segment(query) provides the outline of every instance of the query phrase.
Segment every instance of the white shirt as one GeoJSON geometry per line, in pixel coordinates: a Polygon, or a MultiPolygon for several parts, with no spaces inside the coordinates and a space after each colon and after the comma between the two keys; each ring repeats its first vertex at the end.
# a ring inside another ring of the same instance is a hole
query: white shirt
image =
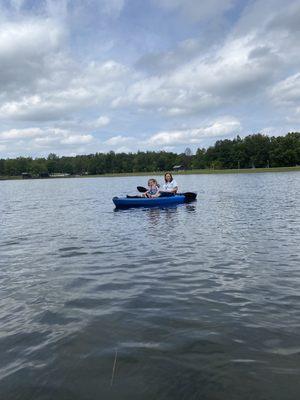
{"type": "Polygon", "coordinates": [[[168,191],[172,190],[176,187],[178,187],[178,185],[176,181],[175,180],[174,178],[171,182],[167,182],[163,184],[163,189],[164,191],[168,191]]]}

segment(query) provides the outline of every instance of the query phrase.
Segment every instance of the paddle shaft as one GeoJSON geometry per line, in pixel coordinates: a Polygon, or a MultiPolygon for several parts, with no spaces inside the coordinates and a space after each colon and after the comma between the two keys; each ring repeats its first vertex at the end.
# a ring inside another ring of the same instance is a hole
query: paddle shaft
{"type": "MultiPolygon", "coordinates": [[[[185,192],[183,193],[176,193],[179,195],[184,195],[187,200],[195,200],[197,195],[196,193],[192,192],[185,192]]],[[[137,186],[137,190],[142,193],[144,193],[148,191],[148,189],[144,187],[140,186],[137,186]]],[[[164,193],[168,193],[172,194],[169,192],[161,192],[164,193]]]]}

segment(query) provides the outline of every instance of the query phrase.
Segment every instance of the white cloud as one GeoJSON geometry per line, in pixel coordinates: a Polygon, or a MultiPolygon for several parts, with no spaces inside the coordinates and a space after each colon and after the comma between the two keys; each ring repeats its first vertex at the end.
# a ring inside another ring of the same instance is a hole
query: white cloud
{"type": "Polygon", "coordinates": [[[237,134],[241,130],[241,126],[240,122],[236,119],[231,117],[225,117],[206,126],[196,128],[177,130],[165,131],[159,132],[149,138],[147,142],[151,145],[161,146],[164,145],[176,145],[181,144],[185,145],[190,144],[199,144],[203,139],[207,138],[216,137],[220,137],[225,135],[229,135],[237,134]]]}
{"type": "MultiPolygon", "coordinates": [[[[4,21],[0,26],[0,119],[8,120],[35,121],[45,121],[61,119],[75,112],[82,111],[89,107],[104,104],[109,108],[109,101],[123,93],[125,85],[129,83],[132,73],[128,67],[113,60],[81,62],[73,58],[67,44],[68,32],[66,21],[60,19],[58,15],[62,8],[67,12],[66,4],[48,1],[48,10],[52,18],[42,17],[19,18],[17,22],[4,21]]],[[[124,2],[119,0],[113,2],[103,1],[101,6],[112,10],[121,10],[124,2]]],[[[99,124],[106,124],[105,120],[100,120],[99,124]]]]}
{"type": "Polygon", "coordinates": [[[48,77],[51,69],[51,57],[58,53],[65,36],[65,31],[61,26],[53,21],[49,20],[30,19],[30,20],[14,22],[5,22],[0,25],[0,67],[1,71],[0,80],[0,89],[11,88],[18,91],[23,85],[27,86],[32,84],[42,78],[48,77]]]}
{"type": "Polygon", "coordinates": [[[125,136],[119,135],[111,137],[102,143],[104,150],[109,150],[113,149],[117,152],[144,150],[152,149],[153,150],[159,150],[174,151],[179,146],[180,148],[189,145],[199,146],[205,140],[212,138],[218,138],[230,135],[231,136],[238,134],[241,130],[241,124],[239,120],[230,116],[224,116],[213,121],[204,123],[200,126],[181,129],[174,129],[161,131],[147,137],[142,138],[131,136],[125,136]]]}
{"type": "Polygon", "coordinates": [[[101,116],[95,121],[94,125],[96,128],[100,128],[106,126],[110,123],[110,118],[106,116],[101,116]]]}
{"type": "Polygon", "coordinates": [[[128,144],[134,140],[134,138],[133,137],[129,137],[118,135],[113,137],[112,137],[108,139],[104,142],[105,145],[110,146],[119,146],[121,145],[128,144]]]}
{"type": "Polygon", "coordinates": [[[169,116],[186,115],[204,110],[210,107],[217,106],[221,100],[217,97],[196,87],[191,84],[188,86],[184,83],[180,82],[176,82],[176,77],[174,74],[169,77],[153,77],[144,79],[133,84],[129,87],[127,93],[122,97],[116,98],[112,103],[114,107],[118,107],[137,106],[141,109],[147,111],[153,110],[169,116]]]}
{"type": "Polygon", "coordinates": [[[96,83],[104,83],[103,81],[120,79],[127,77],[131,70],[126,66],[113,60],[108,60],[102,63],[93,61],[88,64],[88,66],[84,72],[85,76],[90,80],[92,80],[96,83]]]}
{"type": "MultiPolygon", "coordinates": [[[[285,120],[289,123],[294,123],[299,124],[300,122],[300,72],[286,78],[286,79],[280,81],[269,90],[269,96],[273,104],[280,110],[285,114],[285,120]]],[[[296,130],[293,127],[292,130],[296,130]]]]}
{"type": "Polygon", "coordinates": [[[28,138],[32,138],[40,136],[42,134],[42,130],[39,128],[28,128],[26,129],[11,129],[7,131],[1,132],[0,133],[0,140],[6,140],[6,141],[22,139],[28,138]]]}
{"type": "MultiPolygon", "coordinates": [[[[92,106],[97,106],[105,104],[108,107],[113,98],[123,92],[125,87],[125,81],[128,81],[128,68],[120,64],[113,61],[107,61],[103,63],[92,62],[83,69],[77,68],[73,68],[69,71],[71,62],[66,60],[59,65],[57,70],[51,75],[52,79],[40,81],[36,90],[36,94],[29,93],[21,97],[17,92],[15,98],[5,99],[0,107],[0,118],[5,119],[29,121],[46,121],[64,118],[68,115],[77,111],[81,111],[92,106]]],[[[108,117],[104,117],[97,121],[98,127],[106,125],[109,123],[108,117]]]]}
{"type": "Polygon", "coordinates": [[[70,88],[60,91],[57,90],[52,93],[42,93],[38,95],[26,96],[17,101],[11,101],[3,104],[0,108],[0,118],[7,119],[30,121],[44,121],[55,120],[66,116],[66,113],[73,112],[84,107],[86,107],[91,104],[92,98],[92,94],[87,90],[81,87],[76,88],[70,88]]]}
{"type": "Polygon", "coordinates": [[[258,48],[253,36],[228,41],[214,56],[209,59],[201,57],[177,70],[171,78],[176,85],[183,85],[187,88],[201,90],[212,95],[222,96],[223,103],[233,99],[242,94],[247,97],[251,93],[259,87],[263,87],[270,82],[270,79],[274,73],[274,61],[278,61],[277,56],[271,52],[264,57],[253,57],[253,51],[258,48]],[[228,97],[223,97],[225,93],[228,97]]]}
{"type": "MultiPolygon", "coordinates": [[[[257,44],[264,43],[271,46],[282,59],[284,62],[285,66],[295,65],[299,65],[300,54],[299,53],[300,45],[299,41],[300,35],[299,25],[300,11],[300,4],[298,0],[291,0],[288,2],[283,2],[280,0],[258,0],[248,3],[241,17],[232,30],[231,37],[243,37],[250,34],[254,36],[254,39],[257,44]]],[[[278,67],[275,63],[273,67],[278,67]]]]}
{"type": "Polygon", "coordinates": [[[264,91],[278,71],[281,65],[281,60],[272,45],[266,46],[263,40],[257,42],[256,37],[251,35],[240,38],[231,38],[217,51],[213,54],[199,56],[164,74],[148,77],[134,82],[128,89],[124,96],[120,96],[113,101],[114,107],[137,106],[145,111],[153,110],[168,116],[179,116],[202,113],[210,109],[217,109],[223,105],[230,104],[237,100],[248,99],[259,91],[264,91]]]}
{"type": "Polygon", "coordinates": [[[270,94],[274,102],[278,103],[276,104],[286,105],[290,104],[295,106],[299,106],[300,102],[300,72],[299,72],[279,82],[270,90],[270,94]]]}
{"type": "Polygon", "coordinates": [[[88,150],[88,147],[82,147],[83,146],[93,145],[96,141],[94,137],[90,134],[83,134],[57,128],[43,128],[31,127],[33,128],[19,129],[13,129],[0,132],[0,146],[4,147],[8,153],[15,153],[18,151],[26,154],[30,151],[48,153],[54,151],[68,151],[76,149],[80,146],[83,151],[88,150]]]}
{"type": "Polygon", "coordinates": [[[89,143],[93,141],[93,136],[89,134],[85,135],[70,135],[63,139],[61,141],[62,144],[76,144],[89,143]]]}
{"type": "Polygon", "coordinates": [[[130,147],[124,146],[122,146],[118,148],[114,151],[117,153],[128,153],[132,152],[132,148],[130,147]]]}
{"type": "MultiPolygon", "coordinates": [[[[154,70],[157,75],[137,81],[131,86],[123,99],[117,99],[114,104],[121,106],[128,104],[136,105],[144,110],[152,110],[160,112],[167,116],[187,116],[200,113],[219,110],[224,106],[234,107],[237,101],[239,105],[251,102],[258,97],[262,99],[279,78],[288,68],[297,67],[300,61],[300,41],[293,40],[294,32],[297,27],[295,22],[300,14],[300,4],[295,1],[288,5],[281,3],[276,0],[267,0],[266,2],[258,1],[249,4],[246,8],[242,17],[243,23],[247,26],[247,30],[243,29],[243,25],[239,22],[225,40],[219,40],[219,47],[208,48],[201,51],[195,40],[191,42],[192,46],[191,57],[181,58],[182,52],[178,48],[176,52],[169,51],[164,54],[145,56],[138,62],[138,67],[146,68],[146,63],[155,64],[154,70]]],[[[163,6],[172,9],[186,6],[196,10],[196,2],[185,2],[173,0],[164,0],[163,6]]]]}
{"type": "Polygon", "coordinates": [[[286,133],[291,130],[286,128],[286,125],[284,126],[277,124],[279,125],[274,126],[270,126],[262,128],[259,132],[264,135],[271,136],[279,136],[283,134],[283,132],[286,133]]]}

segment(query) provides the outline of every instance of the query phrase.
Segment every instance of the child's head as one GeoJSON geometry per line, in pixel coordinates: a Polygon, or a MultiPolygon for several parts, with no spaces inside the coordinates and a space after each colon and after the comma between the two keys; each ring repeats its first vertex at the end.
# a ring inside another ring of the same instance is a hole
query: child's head
{"type": "Polygon", "coordinates": [[[156,179],[151,178],[151,179],[148,180],[148,185],[149,187],[156,186],[158,185],[156,179]]]}

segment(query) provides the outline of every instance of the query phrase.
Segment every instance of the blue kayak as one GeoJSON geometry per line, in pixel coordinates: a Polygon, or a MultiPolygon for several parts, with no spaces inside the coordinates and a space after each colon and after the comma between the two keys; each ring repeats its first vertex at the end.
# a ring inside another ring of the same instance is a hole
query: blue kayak
{"type": "Polygon", "coordinates": [[[144,197],[115,197],[112,199],[114,204],[118,208],[141,207],[157,207],[168,206],[185,203],[186,201],[186,195],[173,195],[175,196],[165,197],[148,198],[144,197]]]}

